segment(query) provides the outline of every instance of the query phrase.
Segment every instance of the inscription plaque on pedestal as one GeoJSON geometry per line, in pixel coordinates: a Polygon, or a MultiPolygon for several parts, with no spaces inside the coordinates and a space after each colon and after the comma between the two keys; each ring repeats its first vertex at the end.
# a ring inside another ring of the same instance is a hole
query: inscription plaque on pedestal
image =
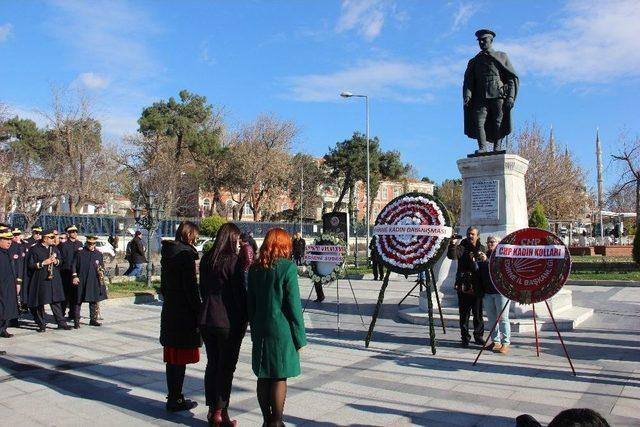
{"type": "Polygon", "coordinates": [[[471,183],[471,221],[494,220],[499,220],[499,180],[476,180],[471,183]]]}

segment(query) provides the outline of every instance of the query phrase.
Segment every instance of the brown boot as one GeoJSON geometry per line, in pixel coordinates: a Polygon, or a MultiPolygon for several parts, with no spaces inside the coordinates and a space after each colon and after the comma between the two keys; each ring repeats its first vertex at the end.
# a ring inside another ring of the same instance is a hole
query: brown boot
{"type": "Polygon", "coordinates": [[[501,352],[502,346],[503,348],[502,344],[498,343],[494,343],[492,350],[492,351],[496,353],[501,352]]]}
{"type": "MultiPolygon", "coordinates": [[[[486,351],[492,350],[495,347],[496,343],[492,342],[491,342],[482,348],[486,351]]],[[[498,344],[499,346],[499,343],[498,344]]]]}
{"type": "Polygon", "coordinates": [[[500,349],[499,352],[503,354],[507,354],[509,351],[509,344],[502,344],[500,349]]]}

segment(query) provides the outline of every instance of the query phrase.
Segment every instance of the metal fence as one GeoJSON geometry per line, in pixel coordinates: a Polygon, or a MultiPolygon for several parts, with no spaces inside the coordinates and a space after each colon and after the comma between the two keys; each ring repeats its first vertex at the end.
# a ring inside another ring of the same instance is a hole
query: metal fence
{"type": "MultiPolygon", "coordinates": [[[[91,234],[107,236],[112,235],[123,235],[138,228],[135,218],[106,215],[63,215],[41,214],[33,225],[45,228],[54,228],[61,230],[70,225],[76,225],[79,229],[81,234],[91,234]]],[[[300,223],[277,222],[232,221],[244,232],[252,232],[254,237],[263,238],[269,229],[275,227],[281,227],[291,234],[300,230],[300,223]]],[[[174,235],[178,226],[182,221],[189,220],[199,224],[201,218],[168,218],[161,220],[156,231],[160,237],[169,237],[174,235]]],[[[12,213],[7,220],[12,227],[17,227],[23,230],[28,226],[24,215],[17,213],[12,213]]],[[[322,225],[318,223],[302,223],[302,234],[308,236],[319,235],[322,231],[322,225]]],[[[365,227],[361,226],[358,230],[358,236],[365,236],[365,227]]]]}

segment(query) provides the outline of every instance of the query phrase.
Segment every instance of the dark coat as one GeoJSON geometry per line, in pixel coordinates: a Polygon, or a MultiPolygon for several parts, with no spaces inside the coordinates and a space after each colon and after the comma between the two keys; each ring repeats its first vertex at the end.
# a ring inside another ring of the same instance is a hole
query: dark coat
{"type": "Polygon", "coordinates": [[[478,265],[480,278],[482,293],[485,294],[494,294],[498,293],[491,279],[489,269],[489,259],[491,255],[490,251],[486,253],[487,257],[487,260],[478,262],[478,265]]]}
{"type": "Polygon", "coordinates": [[[245,331],[247,322],[247,296],[243,278],[242,269],[238,255],[234,254],[226,255],[225,259],[220,261],[214,269],[212,265],[213,247],[204,256],[200,264],[200,291],[203,303],[200,324],[211,333],[220,333],[225,335],[232,331],[245,331]]]}
{"type": "Polygon", "coordinates": [[[33,307],[64,301],[65,297],[61,277],[59,266],[60,262],[60,255],[59,250],[54,246],[46,247],[40,243],[30,248],[27,264],[29,275],[28,306],[33,307]],[[39,264],[49,257],[50,250],[57,255],[58,259],[56,263],[51,265],[53,276],[52,280],[48,279],[48,266],[43,266],[39,264]]]}
{"type": "Polygon", "coordinates": [[[58,245],[61,255],[61,262],[60,269],[63,270],[71,271],[74,263],[74,258],[78,252],[83,250],[83,244],[78,240],[73,241],[69,240],[65,242],[58,245]]]}
{"type": "Polygon", "coordinates": [[[98,270],[100,267],[104,273],[104,265],[103,254],[97,250],[92,251],[85,247],[84,250],[77,252],[71,270],[73,277],[77,277],[81,282],[77,285],[72,285],[71,291],[75,297],[74,301],[77,303],[88,302],[98,302],[107,298],[107,293],[104,281],[99,279],[98,270]]]}
{"type": "Polygon", "coordinates": [[[298,350],[307,344],[299,290],[297,268],[292,261],[285,259],[279,259],[273,268],[265,269],[258,265],[252,266],[249,271],[248,306],[251,328],[252,350],[252,367],[255,374],[258,378],[286,378],[300,375],[300,364],[298,350]]]}
{"type": "Polygon", "coordinates": [[[303,238],[299,238],[299,239],[294,238],[292,243],[293,247],[293,258],[297,260],[297,259],[301,259],[303,258],[305,253],[306,243],[304,239],[303,238]]]}
{"type": "Polygon", "coordinates": [[[198,289],[195,263],[198,258],[198,253],[194,247],[177,241],[163,241],[161,251],[161,291],[164,300],[161,315],[160,342],[163,346],[186,349],[200,347],[202,343],[198,327],[198,318],[201,304],[198,289]]]}
{"type": "Polygon", "coordinates": [[[460,282],[463,273],[472,273],[474,289],[479,291],[480,287],[480,275],[478,270],[478,266],[475,260],[479,251],[486,252],[485,246],[484,248],[479,239],[474,247],[466,237],[458,244],[450,243],[448,248],[447,257],[450,259],[458,261],[456,276],[456,283],[460,282]]]}
{"type": "Polygon", "coordinates": [[[147,262],[145,254],[144,246],[140,237],[134,237],[131,242],[131,257],[127,260],[134,264],[142,264],[147,262]]]}
{"type": "MultiPolygon", "coordinates": [[[[511,92],[515,102],[519,87],[519,79],[506,53],[497,51],[489,51],[489,55],[493,59],[496,66],[500,72],[501,79],[504,83],[514,84],[511,92]]],[[[477,94],[473,94],[471,105],[463,107],[464,113],[464,132],[469,138],[478,139],[476,120],[474,113],[474,105],[477,101],[477,94]]],[[[493,134],[491,128],[487,128],[487,140],[496,142],[512,132],[512,128],[511,109],[503,105],[503,118],[498,134],[493,134]]],[[[481,55],[485,55],[482,51],[472,58],[468,63],[464,78],[463,93],[474,86],[472,83],[475,76],[472,75],[475,63],[481,55]]]]}
{"type": "Polygon", "coordinates": [[[27,252],[26,253],[24,244],[20,243],[12,242],[12,243],[8,250],[8,254],[10,258],[16,282],[23,282],[24,278],[25,268],[24,266],[27,252]]]}
{"type": "Polygon", "coordinates": [[[0,320],[9,320],[18,318],[19,314],[18,310],[17,301],[16,278],[8,250],[0,249],[0,320]]]}

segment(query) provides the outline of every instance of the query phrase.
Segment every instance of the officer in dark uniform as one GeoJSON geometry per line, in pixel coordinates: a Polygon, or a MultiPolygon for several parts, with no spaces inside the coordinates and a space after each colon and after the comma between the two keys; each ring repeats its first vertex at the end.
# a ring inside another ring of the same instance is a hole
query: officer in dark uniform
{"type": "Polygon", "coordinates": [[[32,233],[31,237],[28,238],[23,241],[28,245],[29,248],[35,246],[41,239],[42,227],[36,226],[38,227],[32,227],[32,233]]]}
{"type": "Polygon", "coordinates": [[[60,273],[60,252],[54,243],[55,235],[51,229],[43,232],[42,241],[30,249],[27,263],[30,279],[28,297],[28,306],[38,327],[38,332],[46,332],[44,305],[49,303],[59,329],[68,330],[72,328],[65,322],[60,304],[65,298],[60,273]]]}
{"type": "Polygon", "coordinates": [[[61,303],[63,315],[67,307],[69,308],[69,317],[72,318],[74,310],[72,298],[73,297],[72,268],[76,254],[83,249],[83,245],[78,239],[78,228],[74,225],[70,225],[64,229],[68,237],[67,241],[59,244],[58,248],[60,249],[61,257],[61,263],[60,268],[61,276],[65,297],[65,301],[61,303]]]}
{"type": "MultiPolygon", "coordinates": [[[[11,260],[15,278],[16,285],[19,287],[18,299],[17,303],[19,309],[24,290],[24,281],[26,257],[27,254],[26,249],[26,245],[21,239],[22,232],[18,228],[12,229],[12,243],[9,249],[9,255],[11,260]]],[[[18,327],[17,317],[10,326],[18,327]]],[[[26,296],[23,300],[26,301],[26,296]]]]}
{"type": "Polygon", "coordinates": [[[90,326],[101,326],[97,318],[97,303],[107,298],[105,282],[104,281],[104,262],[102,253],[96,249],[97,238],[94,236],[88,236],[86,241],[84,250],[77,252],[75,259],[72,265],[72,281],[73,285],[72,299],[74,311],[74,329],[80,328],[80,316],[81,306],[83,302],[89,302],[90,318],[90,326]]]}
{"type": "Polygon", "coordinates": [[[31,232],[32,232],[31,237],[23,240],[24,245],[25,249],[25,262],[23,276],[23,283],[21,289],[21,305],[20,307],[22,311],[28,311],[28,296],[30,276],[27,263],[30,249],[40,242],[42,238],[42,228],[38,226],[32,227],[31,232]]]}
{"type": "Polygon", "coordinates": [[[7,332],[8,321],[17,318],[19,314],[17,304],[17,285],[14,271],[12,261],[9,254],[9,249],[12,243],[13,235],[9,228],[3,227],[0,230],[0,336],[4,338],[11,338],[13,335],[7,332]]]}

